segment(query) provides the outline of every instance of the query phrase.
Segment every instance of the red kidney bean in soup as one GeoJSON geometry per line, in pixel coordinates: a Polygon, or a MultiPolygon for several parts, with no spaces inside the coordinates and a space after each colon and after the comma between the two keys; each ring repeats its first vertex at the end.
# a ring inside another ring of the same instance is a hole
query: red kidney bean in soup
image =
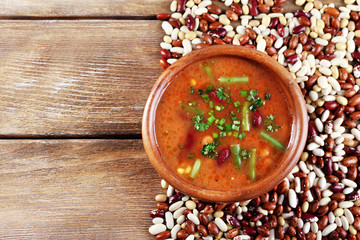
{"type": "Polygon", "coordinates": [[[286,101],[281,88],[277,86],[274,74],[255,62],[238,58],[224,56],[196,62],[187,67],[173,79],[164,92],[157,107],[155,122],[156,136],[158,145],[163,158],[171,169],[182,178],[196,185],[210,189],[221,189],[226,190],[237,189],[252,182],[261,180],[277,168],[282,156],[286,150],[290,137],[292,118],[286,101]]]}

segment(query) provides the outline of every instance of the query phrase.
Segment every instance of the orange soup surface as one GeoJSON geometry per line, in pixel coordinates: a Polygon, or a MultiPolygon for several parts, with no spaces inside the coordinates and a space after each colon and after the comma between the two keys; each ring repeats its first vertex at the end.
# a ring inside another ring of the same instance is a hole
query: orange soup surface
{"type": "Polygon", "coordinates": [[[264,178],[276,168],[289,143],[292,120],[288,105],[281,88],[277,86],[274,74],[255,62],[233,57],[216,57],[211,59],[193,63],[176,76],[167,87],[163,94],[157,107],[155,122],[156,139],[162,156],[172,171],[189,182],[202,187],[215,190],[227,190],[236,189],[264,178]]]}

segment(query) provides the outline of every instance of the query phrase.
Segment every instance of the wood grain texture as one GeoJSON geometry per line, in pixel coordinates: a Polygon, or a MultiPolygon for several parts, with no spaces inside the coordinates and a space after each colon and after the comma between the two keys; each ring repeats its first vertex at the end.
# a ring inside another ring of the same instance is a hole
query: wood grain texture
{"type": "MultiPolygon", "coordinates": [[[[78,0],[15,0],[5,0],[0,2],[0,17],[6,18],[7,17],[155,17],[156,14],[162,12],[168,12],[170,4],[173,0],[149,0],[145,1],[141,0],[78,0]]],[[[295,6],[294,1],[290,0],[284,6],[287,12],[298,9],[300,7],[295,6]]],[[[328,3],[334,2],[335,4],[339,5],[344,2],[340,0],[333,1],[329,0],[322,1],[328,3]]],[[[219,1],[213,1],[219,5],[224,5],[219,1]]]]}
{"type": "Polygon", "coordinates": [[[159,44],[162,38],[162,31],[158,21],[102,20],[66,21],[21,21],[13,20],[0,22],[0,67],[0,136],[113,136],[125,134],[140,134],[141,118],[145,102],[153,84],[162,71],[158,63],[159,55],[159,44]]]}
{"type": "Polygon", "coordinates": [[[149,213],[155,206],[154,194],[164,192],[160,186],[160,178],[154,171],[143,150],[141,140],[1,140],[0,148],[0,239],[10,238],[17,239],[151,239],[148,228],[151,224],[149,213]]]}

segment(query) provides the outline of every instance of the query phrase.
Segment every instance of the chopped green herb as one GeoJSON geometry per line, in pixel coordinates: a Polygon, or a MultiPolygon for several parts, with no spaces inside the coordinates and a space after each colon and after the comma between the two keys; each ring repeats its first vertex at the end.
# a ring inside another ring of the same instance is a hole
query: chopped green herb
{"type": "Polygon", "coordinates": [[[248,95],[248,91],[244,90],[241,90],[240,93],[241,96],[247,96],[248,95]]]}
{"type": "Polygon", "coordinates": [[[257,96],[257,90],[253,89],[250,90],[250,95],[253,96],[257,96]]]}
{"type": "Polygon", "coordinates": [[[239,134],[239,139],[241,140],[246,136],[244,132],[243,132],[239,134]]]}
{"type": "Polygon", "coordinates": [[[184,147],[182,145],[178,145],[179,149],[183,149],[184,147]]]}
{"type": "Polygon", "coordinates": [[[234,117],[231,117],[231,120],[234,121],[238,119],[235,115],[234,117]]]}
{"type": "Polygon", "coordinates": [[[208,129],[210,125],[210,123],[208,122],[202,122],[203,118],[203,115],[201,114],[199,114],[194,117],[193,117],[192,121],[194,122],[194,128],[199,131],[204,131],[208,129]]]}
{"type": "Polygon", "coordinates": [[[210,143],[203,145],[203,146],[201,150],[201,153],[206,157],[211,158],[215,158],[217,156],[217,152],[215,150],[217,146],[215,143],[210,143]]]}
{"type": "Polygon", "coordinates": [[[270,100],[271,96],[271,94],[270,93],[266,93],[265,96],[265,100],[270,100]]]}
{"type": "Polygon", "coordinates": [[[242,151],[241,149],[240,155],[242,159],[247,160],[250,158],[250,154],[251,155],[249,150],[245,149],[243,149],[242,151]]]}
{"type": "Polygon", "coordinates": [[[217,88],[216,93],[220,100],[225,100],[227,96],[224,92],[224,88],[222,87],[218,88],[218,90],[217,88]]]}
{"type": "Polygon", "coordinates": [[[234,124],[233,123],[232,128],[233,130],[238,131],[239,131],[240,127],[234,124]]]}
{"type": "Polygon", "coordinates": [[[240,107],[240,103],[241,102],[237,101],[233,103],[235,107],[240,107]]]}
{"type": "Polygon", "coordinates": [[[216,133],[213,133],[212,135],[214,139],[218,138],[220,136],[216,133]]]}
{"type": "Polygon", "coordinates": [[[232,134],[234,137],[238,137],[239,136],[239,132],[235,132],[232,134]]]}
{"type": "Polygon", "coordinates": [[[211,109],[214,108],[213,102],[211,101],[209,101],[209,106],[211,109]]]}
{"type": "Polygon", "coordinates": [[[275,118],[274,114],[269,116],[265,117],[264,122],[266,127],[266,131],[269,132],[276,132],[282,127],[273,123],[273,122],[275,118]]]}
{"type": "Polygon", "coordinates": [[[217,111],[221,111],[222,110],[221,106],[215,106],[215,110],[217,111]]]}
{"type": "Polygon", "coordinates": [[[226,137],[226,132],[220,132],[220,137],[226,137]]]}
{"type": "Polygon", "coordinates": [[[190,88],[190,94],[193,94],[194,92],[194,87],[192,85],[190,88]]]}
{"type": "Polygon", "coordinates": [[[216,119],[212,114],[207,120],[207,121],[209,124],[213,123],[216,119]]]}
{"type": "Polygon", "coordinates": [[[234,124],[238,124],[238,125],[242,123],[238,120],[234,120],[233,123],[234,124]]]}
{"type": "Polygon", "coordinates": [[[202,96],[200,95],[204,94],[204,91],[202,89],[198,89],[198,95],[202,96]]]}
{"type": "Polygon", "coordinates": [[[206,92],[208,93],[213,90],[213,86],[211,85],[210,85],[206,87],[206,92]]]}
{"type": "Polygon", "coordinates": [[[208,102],[210,99],[208,94],[202,94],[201,97],[204,101],[208,102]]]}
{"type": "Polygon", "coordinates": [[[223,117],[219,122],[220,125],[223,125],[226,121],[223,117]]]}
{"type": "Polygon", "coordinates": [[[225,131],[228,131],[226,132],[231,131],[232,128],[231,124],[225,124],[225,131]]]}
{"type": "Polygon", "coordinates": [[[191,154],[188,154],[187,158],[189,159],[193,159],[195,156],[195,154],[193,153],[189,153],[191,154]]]}

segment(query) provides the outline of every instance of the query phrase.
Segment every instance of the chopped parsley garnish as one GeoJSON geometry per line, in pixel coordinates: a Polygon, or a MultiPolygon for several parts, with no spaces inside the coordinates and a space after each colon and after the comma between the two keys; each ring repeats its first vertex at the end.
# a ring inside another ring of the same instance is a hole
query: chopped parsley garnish
{"type": "Polygon", "coordinates": [[[216,92],[216,93],[220,100],[225,100],[227,96],[228,95],[224,93],[224,89],[225,88],[221,87],[217,89],[216,92]]]}
{"type": "Polygon", "coordinates": [[[241,149],[240,155],[243,160],[248,160],[250,158],[251,154],[249,150],[245,149],[243,149],[242,151],[241,149]]]}
{"type": "Polygon", "coordinates": [[[206,122],[202,122],[203,119],[203,115],[199,114],[194,117],[193,117],[192,121],[194,122],[194,128],[199,131],[204,131],[208,129],[211,124],[212,123],[206,122]]]}
{"type": "Polygon", "coordinates": [[[190,88],[190,94],[193,94],[194,92],[194,87],[192,85],[190,88]]]}
{"type": "Polygon", "coordinates": [[[243,132],[239,134],[239,139],[241,140],[246,136],[244,132],[243,132]]]}
{"type": "Polygon", "coordinates": [[[270,93],[266,93],[265,96],[265,100],[270,100],[271,96],[271,94],[270,93]]]}
{"type": "Polygon", "coordinates": [[[248,101],[253,103],[249,106],[249,109],[253,112],[257,110],[257,108],[258,108],[264,105],[264,103],[262,99],[258,96],[258,94],[257,90],[252,89],[251,88],[250,93],[247,98],[247,102],[248,101]]]}
{"type": "Polygon", "coordinates": [[[265,117],[264,123],[265,123],[267,133],[268,132],[276,132],[282,127],[273,123],[273,122],[275,118],[274,114],[269,116],[265,117]]]}
{"type": "Polygon", "coordinates": [[[196,156],[195,155],[194,153],[190,153],[190,155],[189,153],[187,157],[189,158],[187,159],[192,159],[196,156]]]}
{"type": "Polygon", "coordinates": [[[215,150],[217,146],[215,143],[210,143],[203,145],[203,146],[201,150],[201,153],[206,157],[211,158],[215,158],[217,156],[217,152],[215,150]]]}

